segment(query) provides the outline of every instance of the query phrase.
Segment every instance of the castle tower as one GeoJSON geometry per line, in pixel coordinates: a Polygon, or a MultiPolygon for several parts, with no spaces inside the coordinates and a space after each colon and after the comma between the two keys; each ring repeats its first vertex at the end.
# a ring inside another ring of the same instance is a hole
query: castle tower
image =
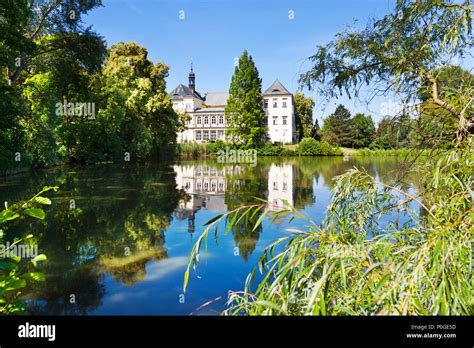
{"type": "Polygon", "coordinates": [[[189,75],[189,82],[188,86],[194,93],[195,91],[195,75],[193,71],[193,67],[191,62],[191,69],[189,75]]]}

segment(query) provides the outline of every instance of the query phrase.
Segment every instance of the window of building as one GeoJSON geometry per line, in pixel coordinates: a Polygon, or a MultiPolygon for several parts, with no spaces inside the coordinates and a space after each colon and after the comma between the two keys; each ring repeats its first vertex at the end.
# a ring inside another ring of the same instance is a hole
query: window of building
{"type": "Polygon", "coordinates": [[[277,102],[277,98],[273,98],[273,108],[277,108],[278,106],[277,102]]]}
{"type": "Polygon", "coordinates": [[[202,132],[200,131],[196,131],[195,139],[199,141],[202,140],[202,132]]]}
{"type": "Polygon", "coordinates": [[[216,116],[212,116],[211,119],[211,124],[216,124],[216,116]]]}
{"type": "Polygon", "coordinates": [[[278,186],[276,181],[274,181],[273,184],[273,190],[278,191],[278,186]]]}
{"type": "Polygon", "coordinates": [[[264,108],[268,108],[268,99],[264,99],[264,108]]]}
{"type": "Polygon", "coordinates": [[[287,125],[287,116],[283,116],[283,122],[282,120],[283,125],[287,125]]]}
{"type": "Polygon", "coordinates": [[[209,189],[209,182],[208,181],[204,181],[204,186],[203,184],[204,190],[204,191],[208,191],[209,189]]]}
{"type": "Polygon", "coordinates": [[[286,182],[284,182],[283,185],[283,191],[287,191],[287,186],[288,186],[286,182]]]}
{"type": "Polygon", "coordinates": [[[220,130],[218,132],[218,139],[219,139],[223,140],[224,138],[224,131],[220,130]]]}
{"type": "Polygon", "coordinates": [[[221,115],[219,117],[219,124],[222,124],[220,125],[224,124],[224,117],[225,116],[221,115]]]}
{"type": "Polygon", "coordinates": [[[273,116],[273,125],[277,125],[279,123],[277,121],[278,117],[279,116],[273,116]]]}
{"type": "Polygon", "coordinates": [[[196,183],[196,190],[199,190],[197,191],[201,190],[202,186],[202,184],[201,180],[198,180],[196,183]]]}
{"type": "Polygon", "coordinates": [[[203,140],[207,141],[208,139],[209,141],[209,131],[204,131],[203,134],[203,140]]]}
{"type": "Polygon", "coordinates": [[[216,191],[217,184],[215,180],[211,181],[211,191],[216,191]]]}
{"type": "Polygon", "coordinates": [[[283,98],[282,105],[283,108],[287,108],[287,98],[283,98]]]}
{"type": "Polygon", "coordinates": [[[211,131],[210,134],[210,139],[212,140],[216,140],[217,138],[217,132],[215,131],[211,131]]]}
{"type": "Polygon", "coordinates": [[[198,116],[197,119],[197,124],[199,124],[199,126],[202,122],[202,120],[200,116],[198,116]]]}
{"type": "Polygon", "coordinates": [[[204,118],[204,124],[207,125],[209,124],[209,118],[210,117],[206,116],[204,118]]]}

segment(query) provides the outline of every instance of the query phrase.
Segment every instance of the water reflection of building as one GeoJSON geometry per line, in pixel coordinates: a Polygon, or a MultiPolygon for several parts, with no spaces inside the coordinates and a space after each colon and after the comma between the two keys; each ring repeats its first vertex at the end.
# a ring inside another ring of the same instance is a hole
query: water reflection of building
{"type": "MultiPolygon", "coordinates": [[[[244,168],[239,166],[227,166],[219,169],[215,167],[207,165],[175,165],[173,168],[176,174],[176,178],[177,188],[185,191],[187,198],[179,200],[179,206],[175,209],[174,216],[180,220],[188,220],[188,232],[192,234],[195,230],[195,216],[198,210],[207,210],[217,212],[223,212],[227,210],[227,206],[225,200],[225,194],[228,184],[227,178],[231,176],[238,175],[243,173],[244,168]]],[[[271,210],[276,210],[285,206],[284,201],[292,205],[295,203],[294,195],[295,191],[295,167],[290,164],[272,164],[268,172],[267,183],[267,199],[272,205],[271,210]]],[[[233,185],[238,189],[243,180],[234,180],[233,185]]]]}
{"type": "Polygon", "coordinates": [[[188,166],[184,165],[175,165],[173,168],[176,174],[176,180],[178,189],[183,189],[188,196],[187,199],[180,199],[179,205],[174,214],[176,218],[181,220],[188,219],[188,232],[193,233],[195,229],[195,215],[198,210],[208,210],[218,212],[226,211],[227,207],[225,203],[226,175],[232,174],[235,169],[230,167],[219,169],[215,167],[203,165],[192,165],[188,166]]]}
{"type": "Polygon", "coordinates": [[[287,201],[290,205],[294,205],[294,166],[289,164],[280,165],[272,164],[268,173],[268,197],[267,199],[271,205],[270,210],[277,210],[285,206],[284,201],[287,201]]]}

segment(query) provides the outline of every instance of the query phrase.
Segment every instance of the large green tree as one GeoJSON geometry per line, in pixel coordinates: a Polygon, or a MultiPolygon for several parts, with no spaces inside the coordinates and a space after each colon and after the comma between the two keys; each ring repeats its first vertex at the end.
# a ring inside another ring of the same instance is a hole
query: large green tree
{"type": "Polygon", "coordinates": [[[229,123],[227,136],[234,142],[242,143],[248,147],[260,147],[267,137],[267,132],[266,117],[262,107],[261,86],[261,79],[255,64],[252,58],[245,50],[241,56],[233,74],[229,90],[229,97],[225,111],[226,117],[229,123]]]}
{"type": "Polygon", "coordinates": [[[359,148],[368,147],[372,141],[373,137],[375,134],[375,125],[370,115],[365,115],[361,113],[357,113],[351,120],[351,137],[354,147],[359,148]]]}
{"type": "Polygon", "coordinates": [[[315,103],[311,97],[306,97],[302,92],[298,92],[294,94],[295,110],[295,114],[296,130],[297,134],[298,142],[305,137],[311,137],[311,133],[313,128],[313,110],[315,103]]]}
{"type": "Polygon", "coordinates": [[[101,101],[97,118],[97,126],[91,137],[94,147],[100,149],[95,152],[97,156],[117,160],[123,160],[125,151],[129,153],[131,160],[138,160],[169,153],[176,142],[176,132],[180,124],[179,116],[172,110],[172,102],[166,91],[166,83],[165,79],[168,75],[168,66],[162,63],[153,63],[147,57],[148,53],[145,48],[134,43],[120,43],[113,46],[109,52],[109,57],[100,75],[96,77],[95,85],[100,87],[101,101]]]}
{"type": "Polygon", "coordinates": [[[457,128],[455,132],[456,142],[459,143],[474,131],[474,112],[471,104],[472,90],[465,89],[457,93],[457,103],[439,93],[441,85],[436,70],[447,65],[451,58],[464,56],[472,47],[472,3],[468,0],[457,2],[446,0],[397,0],[394,11],[380,19],[374,21],[364,29],[358,31],[348,30],[338,33],[336,39],[323,46],[319,46],[316,52],[310,59],[313,64],[312,68],[300,77],[300,82],[311,89],[318,89],[320,93],[328,97],[334,97],[346,93],[349,97],[354,96],[358,97],[362,87],[370,85],[373,92],[368,98],[390,91],[402,97],[405,104],[417,102],[418,92],[423,84],[434,106],[447,112],[447,116],[456,120],[457,128]]]}
{"type": "Polygon", "coordinates": [[[352,146],[351,129],[351,116],[350,111],[341,104],[336,107],[336,109],[333,114],[332,114],[325,119],[323,125],[321,132],[322,141],[326,141],[333,145],[344,146],[348,147],[352,146]]]}

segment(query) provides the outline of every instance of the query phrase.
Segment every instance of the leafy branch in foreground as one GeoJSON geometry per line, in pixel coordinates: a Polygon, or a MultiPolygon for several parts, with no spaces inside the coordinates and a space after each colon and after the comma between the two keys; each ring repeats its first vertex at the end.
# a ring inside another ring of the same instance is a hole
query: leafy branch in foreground
{"type": "MultiPolygon", "coordinates": [[[[22,238],[16,239],[5,248],[5,245],[0,252],[0,314],[12,314],[24,312],[25,307],[25,303],[19,299],[23,288],[27,287],[27,282],[42,281],[46,280],[42,272],[29,271],[37,266],[37,262],[46,260],[46,255],[42,254],[37,255],[30,260],[31,265],[22,261],[22,256],[17,254],[15,247],[22,243],[29,242],[33,237],[32,233],[22,238]]],[[[57,191],[58,187],[44,187],[42,190],[26,202],[9,205],[5,202],[5,209],[0,212],[0,225],[18,218],[22,215],[27,215],[40,220],[45,219],[45,212],[37,205],[51,205],[51,200],[41,194],[51,190],[57,191]]],[[[4,244],[4,230],[0,228],[0,244],[4,244]]]]}
{"type": "MultiPolygon", "coordinates": [[[[472,313],[470,286],[471,268],[472,200],[472,179],[468,169],[472,167],[472,155],[468,146],[461,152],[453,152],[436,160],[434,165],[426,163],[421,166],[433,174],[425,185],[431,194],[418,197],[394,187],[379,183],[364,171],[353,169],[337,178],[327,216],[321,224],[316,224],[289,206],[279,211],[277,215],[285,214],[309,220],[307,231],[290,230],[292,234],[276,241],[268,246],[259,261],[258,268],[264,275],[256,289],[252,288],[258,267],[248,276],[244,291],[229,293],[228,307],[223,314],[230,315],[353,315],[390,314],[417,315],[439,314],[464,315],[472,313]],[[411,217],[400,227],[397,218],[385,225],[380,224],[382,215],[403,213],[411,217]],[[411,216],[411,203],[421,206],[419,216],[411,216]]],[[[227,232],[241,219],[261,211],[268,212],[268,204],[258,204],[240,208],[210,220],[205,231],[194,245],[185,278],[185,288],[188,281],[190,267],[196,267],[201,244],[220,220],[227,220],[227,232]]]]}

